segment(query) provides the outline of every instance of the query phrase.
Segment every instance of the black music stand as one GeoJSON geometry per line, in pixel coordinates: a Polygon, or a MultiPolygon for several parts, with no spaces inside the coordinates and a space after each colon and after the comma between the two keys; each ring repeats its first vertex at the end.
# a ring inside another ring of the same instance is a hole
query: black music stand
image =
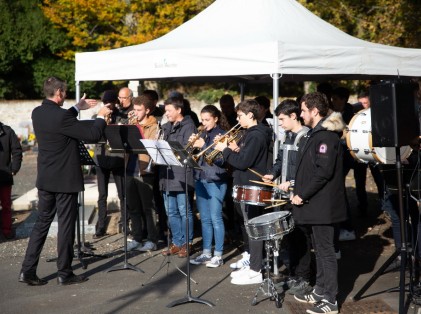
{"type": "MultiPolygon", "coordinates": [[[[396,156],[396,180],[396,184],[398,195],[398,199],[400,223],[401,248],[396,250],[371,278],[367,282],[356,294],[353,298],[354,302],[360,300],[363,294],[377,279],[381,275],[382,275],[389,265],[400,255],[401,259],[400,272],[399,295],[399,313],[402,314],[405,312],[405,270],[408,262],[411,263],[411,257],[407,255],[411,253],[407,247],[407,214],[409,209],[404,210],[403,199],[403,171],[401,161],[400,147],[396,146],[395,148],[396,156]]],[[[412,264],[408,266],[412,269],[412,264]]]]}
{"type": "MultiPolygon", "coordinates": [[[[175,154],[179,160],[183,164],[185,172],[185,180],[186,214],[186,230],[185,237],[186,241],[187,257],[189,259],[190,253],[189,232],[188,202],[189,200],[188,191],[187,172],[187,168],[196,169],[200,169],[200,167],[191,157],[179,142],[168,141],[175,154]]],[[[214,304],[208,301],[198,298],[191,296],[190,277],[190,264],[189,260],[187,262],[187,291],[186,296],[180,299],[176,300],[172,302],[167,305],[168,308],[187,303],[193,302],[205,304],[213,308],[214,304]]]]}
{"type": "MultiPolygon", "coordinates": [[[[167,200],[166,207],[169,208],[169,201],[168,192],[169,170],[171,166],[178,166],[182,167],[183,165],[179,160],[179,159],[174,153],[169,143],[163,140],[159,140],[143,139],[141,141],[148,153],[151,158],[156,165],[166,166],[166,188],[167,200]]],[[[144,286],[161,270],[167,265],[167,271],[170,263],[171,255],[167,255],[156,272],[151,275],[150,278],[141,286],[144,286]]],[[[170,241],[170,237],[169,224],[167,221],[168,230],[167,237],[167,242],[169,246],[170,241]]],[[[185,276],[189,276],[184,272],[176,265],[175,266],[176,269],[185,276]]],[[[197,283],[193,279],[189,278],[195,283],[197,283]]]]}
{"type": "MultiPolygon", "coordinates": [[[[79,192],[79,206],[82,210],[82,217],[80,217],[80,211],[78,211],[77,216],[77,226],[76,224],[77,232],[77,256],[81,263],[83,270],[87,268],[81,257],[95,257],[106,258],[106,256],[94,254],[91,248],[87,247],[85,244],[85,212],[84,191],[79,192]],[[80,222],[82,218],[82,227],[80,222]]],[[[84,142],[79,141],[78,147],[79,151],[80,161],[81,165],[88,165],[92,166],[96,165],[95,161],[91,157],[88,151],[85,146],[84,142]]]]}
{"type": "Polygon", "coordinates": [[[137,154],[147,152],[140,140],[142,137],[138,128],[134,125],[108,125],[105,130],[105,136],[111,148],[111,152],[124,153],[124,194],[123,198],[124,208],[124,223],[123,227],[124,239],[124,261],[123,265],[118,265],[111,267],[104,272],[107,272],[128,269],[144,273],[142,269],[128,263],[127,258],[127,217],[127,179],[126,168],[127,164],[126,159],[127,153],[135,153],[137,154]]]}

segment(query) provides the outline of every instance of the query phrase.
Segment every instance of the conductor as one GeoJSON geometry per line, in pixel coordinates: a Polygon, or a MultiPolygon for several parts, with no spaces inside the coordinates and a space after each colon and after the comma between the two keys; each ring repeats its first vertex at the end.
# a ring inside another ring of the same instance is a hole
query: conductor
{"type": "Polygon", "coordinates": [[[67,87],[65,82],[55,77],[50,77],[44,82],[43,89],[46,98],[42,102],[41,106],[36,107],[32,113],[32,120],[35,133],[39,146],[36,187],[38,188],[38,217],[31,234],[19,277],[19,282],[34,286],[45,285],[47,281],[38,277],[36,272],[41,252],[47,236],[49,228],[56,214],[58,218],[57,250],[58,254],[57,265],[58,272],[57,283],[61,285],[67,285],[84,282],[88,279],[83,276],[73,274],[72,263],[74,251],[73,246],[75,238],[75,225],[78,209],[78,192],[84,190],[83,178],[78,146],[80,140],[95,142],[101,139],[106,124],[104,117],[112,113],[108,107],[102,107],[99,111],[97,117],[92,125],[83,124],[77,118],[79,111],[94,107],[98,101],[91,99],[85,99],[85,94],[76,105],[67,110],[61,108],[65,100],[67,87]]]}

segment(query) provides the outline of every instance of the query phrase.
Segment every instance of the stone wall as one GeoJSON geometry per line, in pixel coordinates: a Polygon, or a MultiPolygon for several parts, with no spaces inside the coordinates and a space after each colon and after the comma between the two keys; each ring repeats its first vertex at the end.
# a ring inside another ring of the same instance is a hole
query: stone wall
{"type": "MultiPolygon", "coordinates": [[[[31,113],[35,107],[40,105],[42,100],[29,100],[25,101],[19,100],[20,101],[13,100],[15,101],[0,101],[0,121],[5,124],[11,126],[19,136],[27,137],[28,134],[34,130],[32,128],[31,113]]],[[[96,107],[88,110],[81,111],[81,119],[90,119],[94,114],[98,112],[101,102],[96,107]]],[[[204,102],[193,100],[191,100],[192,110],[196,112],[200,118],[199,114],[201,109],[206,105],[204,102]]],[[[75,104],[75,100],[67,100],[63,106],[63,108],[68,108],[75,104]]],[[[218,107],[219,109],[219,104],[214,104],[218,107]]],[[[163,101],[158,102],[163,104],[163,101]]]]}

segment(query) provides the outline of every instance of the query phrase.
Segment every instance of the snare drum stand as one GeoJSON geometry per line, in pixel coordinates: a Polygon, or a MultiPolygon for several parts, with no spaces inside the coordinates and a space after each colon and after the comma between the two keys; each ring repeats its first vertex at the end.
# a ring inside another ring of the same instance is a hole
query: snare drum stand
{"type": "Polygon", "coordinates": [[[280,239],[276,238],[265,240],[265,245],[266,257],[264,260],[265,264],[264,268],[266,273],[266,277],[262,282],[258,289],[257,289],[251,304],[253,306],[257,304],[257,297],[260,291],[265,296],[269,297],[271,301],[275,301],[276,308],[281,308],[284,298],[284,292],[278,293],[275,287],[274,282],[270,276],[270,272],[271,266],[270,267],[271,256],[270,252],[271,250],[275,253],[272,255],[277,256],[277,247],[276,242],[280,239]]]}

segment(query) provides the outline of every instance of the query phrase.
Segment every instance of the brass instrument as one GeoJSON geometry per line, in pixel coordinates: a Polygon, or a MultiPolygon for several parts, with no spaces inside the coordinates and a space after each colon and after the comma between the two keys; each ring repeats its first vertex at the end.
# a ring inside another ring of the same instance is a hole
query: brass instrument
{"type": "Polygon", "coordinates": [[[199,148],[196,147],[193,147],[194,143],[198,140],[205,129],[206,128],[202,126],[198,128],[198,133],[196,134],[192,140],[188,141],[188,142],[184,148],[190,156],[191,155],[192,155],[195,150],[199,148]]]}
{"type": "MultiPolygon", "coordinates": [[[[155,140],[162,140],[164,136],[164,133],[161,127],[161,125],[159,121],[158,123],[158,127],[157,132],[155,136],[155,140]]],[[[145,173],[153,174],[154,173],[153,168],[153,160],[150,156],[149,162],[147,166],[143,171],[145,173]]]]}
{"type": "MultiPolygon", "coordinates": [[[[228,137],[229,139],[232,134],[230,133],[237,133],[241,128],[240,124],[239,123],[229,130],[223,135],[221,137],[219,141],[219,142],[225,141],[224,140],[228,137]]],[[[195,161],[196,161],[202,156],[209,150],[213,148],[218,142],[218,141],[216,141],[213,143],[205,149],[203,150],[199,153],[192,156],[195,161]]]]}
{"type": "MultiPolygon", "coordinates": [[[[215,149],[214,150],[204,156],[206,163],[207,163],[211,166],[213,165],[214,161],[223,157],[222,152],[215,149]]],[[[234,141],[237,143],[243,137],[245,133],[239,128],[234,130],[233,130],[229,137],[228,138],[227,142],[228,144],[234,141]]]]}
{"type": "Polygon", "coordinates": [[[138,119],[133,109],[132,111],[128,112],[128,124],[130,125],[134,125],[138,124],[138,119]]]}

